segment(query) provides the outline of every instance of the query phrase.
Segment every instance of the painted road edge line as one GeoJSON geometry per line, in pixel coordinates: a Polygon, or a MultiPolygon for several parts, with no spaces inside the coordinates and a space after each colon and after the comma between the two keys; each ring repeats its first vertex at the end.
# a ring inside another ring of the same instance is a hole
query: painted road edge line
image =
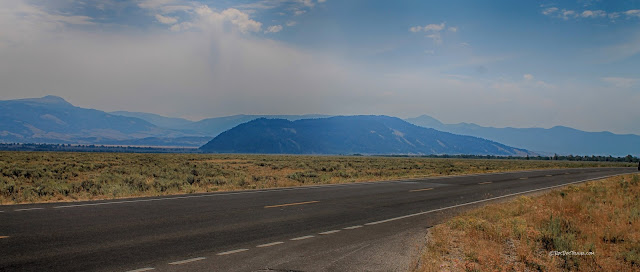
{"type": "Polygon", "coordinates": [[[167,264],[174,265],[178,265],[193,262],[203,260],[207,258],[205,257],[198,257],[194,258],[178,261],[172,262],[167,264]]]}
{"type": "Polygon", "coordinates": [[[336,233],[342,231],[340,230],[330,230],[332,231],[327,231],[319,233],[318,234],[322,235],[326,235],[336,233]]]}
{"type": "Polygon", "coordinates": [[[357,226],[346,227],[342,229],[347,230],[351,230],[359,228],[361,228],[364,226],[360,225],[355,225],[357,226]]]}
{"type": "Polygon", "coordinates": [[[9,238],[9,236],[0,236],[0,239],[4,239],[9,238]]]}
{"type": "Polygon", "coordinates": [[[264,208],[268,208],[283,207],[290,206],[301,205],[308,204],[317,203],[320,201],[308,201],[304,202],[290,203],[285,204],[273,205],[268,206],[264,206],[264,208]]]}
{"type": "Polygon", "coordinates": [[[308,235],[306,236],[298,237],[290,239],[292,241],[304,240],[305,239],[313,238],[316,237],[312,235],[308,235]]]}
{"type": "Polygon", "coordinates": [[[454,208],[475,204],[489,201],[508,197],[539,191],[551,189],[584,182],[595,180],[603,179],[611,177],[623,175],[628,174],[626,173],[622,174],[617,174],[600,177],[593,178],[552,186],[519,192],[491,198],[475,201],[460,204],[441,208],[436,209],[428,211],[411,214],[407,215],[374,222],[366,223],[363,225],[375,225],[392,221],[413,217],[426,214],[449,209],[454,208]]]}
{"type": "Polygon", "coordinates": [[[236,249],[238,250],[234,250],[218,253],[216,255],[220,256],[233,254],[241,252],[247,251],[250,249],[236,249]]]}
{"type": "Polygon", "coordinates": [[[126,271],[129,272],[141,272],[153,270],[156,268],[147,267],[146,268],[142,268],[133,270],[126,271]]]}
{"type": "Polygon", "coordinates": [[[275,242],[264,244],[258,245],[255,247],[259,248],[268,247],[277,245],[282,244],[284,244],[284,242],[280,241],[276,242],[275,242]]]}
{"type": "Polygon", "coordinates": [[[477,183],[480,185],[489,184],[494,183],[490,181],[486,182],[477,183]]]}

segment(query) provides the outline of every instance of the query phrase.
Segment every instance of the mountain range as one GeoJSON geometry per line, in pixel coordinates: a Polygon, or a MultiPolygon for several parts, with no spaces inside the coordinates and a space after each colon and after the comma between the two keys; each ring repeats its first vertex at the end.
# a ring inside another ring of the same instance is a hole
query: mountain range
{"type": "MultiPolygon", "coordinates": [[[[39,143],[101,144],[110,145],[166,146],[187,147],[197,147],[201,146],[220,134],[241,124],[260,118],[273,118],[294,121],[305,119],[323,118],[332,117],[327,115],[238,115],[210,118],[197,121],[163,116],[149,113],[120,111],[107,113],[102,111],[77,107],[59,97],[53,96],[46,96],[41,98],[35,98],[0,101],[0,142],[39,143]]],[[[640,153],[640,136],[631,134],[623,135],[606,132],[588,132],[561,126],[550,128],[506,128],[484,127],[471,123],[445,124],[425,114],[419,117],[404,119],[412,124],[445,132],[482,138],[510,146],[521,148],[545,155],[552,155],[556,153],[560,155],[605,155],[621,156],[640,153]]]]}
{"type": "Polygon", "coordinates": [[[511,147],[495,142],[475,137],[459,135],[413,125],[396,117],[367,115],[365,116],[339,116],[326,118],[304,119],[293,121],[282,119],[272,119],[260,118],[239,125],[222,133],[200,148],[203,152],[226,153],[257,153],[280,154],[412,154],[416,155],[429,154],[463,154],[484,155],[523,156],[532,154],[525,150],[511,147]]]}
{"type": "Polygon", "coordinates": [[[556,126],[548,129],[542,128],[516,128],[508,127],[504,128],[486,127],[471,123],[445,124],[427,114],[418,117],[405,119],[406,121],[419,126],[433,128],[441,131],[484,138],[490,140],[548,155],[556,153],[560,155],[601,155],[606,156],[610,155],[619,157],[631,154],[640,154],[640,136],[631,134],[622,135],[609,132],[588,132],[562,126],[556,126]]]}
{"type": "Polygon", "coordinates": [[[40,98],[35,98],[0,101],[0,142],[35,143],[92,144],[121,145],[155,145],[152,143],[164,143],[168,146],[199,146],[212,138],[208,137],[199,137],[181,131],[164,128],[155,125],[142,119],[111,114],[99,110],[76,107],[60,97],[52,96],[47,96],[40,98]]]}

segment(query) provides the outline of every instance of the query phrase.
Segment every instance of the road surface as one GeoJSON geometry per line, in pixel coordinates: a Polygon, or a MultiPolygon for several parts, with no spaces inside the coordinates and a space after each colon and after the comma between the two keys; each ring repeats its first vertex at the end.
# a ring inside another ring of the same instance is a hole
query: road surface
{"type": "Polygon", "coordinates": [[[406,271],[417,253],[427,228],[461,209],[526,193],[530,193],[587,180],[637,171],[635,167],[540,170],[503,173],[303,187],[116,200],[0,206],[0,271],[395,271],[406,271]]]}

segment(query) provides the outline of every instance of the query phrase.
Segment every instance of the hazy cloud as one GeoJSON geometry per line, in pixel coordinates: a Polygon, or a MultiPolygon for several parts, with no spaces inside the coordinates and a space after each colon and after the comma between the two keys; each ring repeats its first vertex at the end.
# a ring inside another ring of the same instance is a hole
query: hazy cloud
{"type": "Polygon", "coordinates": [[[156,14],[155,17],[157,21],[161,23],[170,25],[174,24],[179,20],[175,17],[171,17],[165,16],[158,14],[156,14]]]}
{"type": "Polygon", "coordinates": [[[615,86],[615,87],[622,88],[631,88],[635,83],[639,81],[639,79],[633,78],[613,77],[603,77],[602,80],[615,86]]]}
{"type": "Polygon", "coordinates": [[[284,28],[280,25],[276,25],[272,26],[269,26],[265,32],[266,33],[275,33],[279,32],[284,28]]]}
{"type": "MultiPolygon", "coordinates": [[[[445,28],[445,23],[443,22],[439,24],[430,24],[423,26],[414,26],[409,28],[409,31],[415,33],[422,32],[426,32],[427,34],[425,36],[432,39],[436,44],[442,44],[443,41],[441,33],[445,28]]],[[[457,32],[458,28],[452,26],[447,29],[451,32],[457,32]]]]}

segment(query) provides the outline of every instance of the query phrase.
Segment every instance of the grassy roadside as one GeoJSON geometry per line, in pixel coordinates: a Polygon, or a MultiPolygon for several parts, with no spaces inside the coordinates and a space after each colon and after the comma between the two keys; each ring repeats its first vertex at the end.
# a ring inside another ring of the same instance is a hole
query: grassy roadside
{"type": "Polygon", "coordinates": [[[93,153],[17,152],[0,152],[0,204],[105,199],[139,196],[147,196],[279,187],[384,180],[400,178],[483,173],[519,170],[553,168],[633,166],[626,163],[511,160],[478,160],[415,158],[359,157],[317,156],[168,154],[93,153]]]}
{"type": "Polygon", "coordinates": [[[532,197],[522,196],[512,201],[489,205],[467,212],[429,230],[426,244],[415,271],[640,271],[640,174],[630,174],[572,186],[563,189],[532,197]],[[576,255],[570,252],[583,252],[586,255],[576,255]],[[552,252],[560,252],[553,257],[552,252]]]}

